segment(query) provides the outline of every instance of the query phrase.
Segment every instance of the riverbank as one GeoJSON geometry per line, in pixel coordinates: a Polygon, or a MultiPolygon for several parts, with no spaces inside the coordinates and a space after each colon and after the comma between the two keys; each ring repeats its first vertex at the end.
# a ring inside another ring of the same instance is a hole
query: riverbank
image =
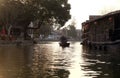
{"type": "Polygon", "coordinates": [[[0,40],[0,46],[4,46],[17,45],[33,45],[33,41],[31,40],[15,40],[11,41],[7,40],[0,40]]]}

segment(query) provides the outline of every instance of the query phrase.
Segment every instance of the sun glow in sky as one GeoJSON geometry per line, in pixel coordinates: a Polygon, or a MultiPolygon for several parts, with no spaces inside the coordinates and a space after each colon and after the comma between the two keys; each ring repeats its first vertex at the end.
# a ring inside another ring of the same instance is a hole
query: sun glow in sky
{"type": "Polygon", "coordinates": [[[120,0],[70,0],[67,2],[71,4],[71,8],[70,13],[72,15],[72,19],[73,17],[76,21],[77,22],[76,27],[77,29],[81,29],[81,23],[89,19],[89,15],[100,15],[107,12],[118,10],[120,10],[120,0]]]}

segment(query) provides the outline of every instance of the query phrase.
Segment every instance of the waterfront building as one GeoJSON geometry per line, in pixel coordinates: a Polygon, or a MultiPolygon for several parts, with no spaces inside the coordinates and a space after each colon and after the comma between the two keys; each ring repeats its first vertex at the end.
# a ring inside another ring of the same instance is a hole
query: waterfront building
{"type": "Polygon", "coordinates": [[[82,23],[82,41],[83,39],[82,44],[84,45],[88,45],[90,47],[94,47],[95,49],[99,49],[103,48],[104,49],[109,48],[113,46],[115,46],[119,48],[120,48],[119,46],[120,44],[120,11],[113,11],[115,12],[111,12],[102,16],[98,16],[95,18],[94,19],[91,17],[92,19],[86,21],[82,23]]]}

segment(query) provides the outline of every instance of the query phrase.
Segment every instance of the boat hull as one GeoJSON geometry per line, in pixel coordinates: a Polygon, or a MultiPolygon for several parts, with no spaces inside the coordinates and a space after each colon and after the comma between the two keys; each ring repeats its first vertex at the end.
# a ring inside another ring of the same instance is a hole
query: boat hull
{"type": "Polygon", "coordinates": [[[65,47],[69,47],[70,43],[59,43],[60,46],[65,47]]]}

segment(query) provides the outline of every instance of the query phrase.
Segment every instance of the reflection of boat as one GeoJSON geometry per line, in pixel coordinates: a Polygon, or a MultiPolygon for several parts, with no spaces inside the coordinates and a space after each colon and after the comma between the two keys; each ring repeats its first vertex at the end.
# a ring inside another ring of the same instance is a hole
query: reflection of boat
{"type": "Polygon", "coordinates": [[[70,43],[60,43],[59,42],[60,46],[65,47],[69,47],[70,43]]]}

